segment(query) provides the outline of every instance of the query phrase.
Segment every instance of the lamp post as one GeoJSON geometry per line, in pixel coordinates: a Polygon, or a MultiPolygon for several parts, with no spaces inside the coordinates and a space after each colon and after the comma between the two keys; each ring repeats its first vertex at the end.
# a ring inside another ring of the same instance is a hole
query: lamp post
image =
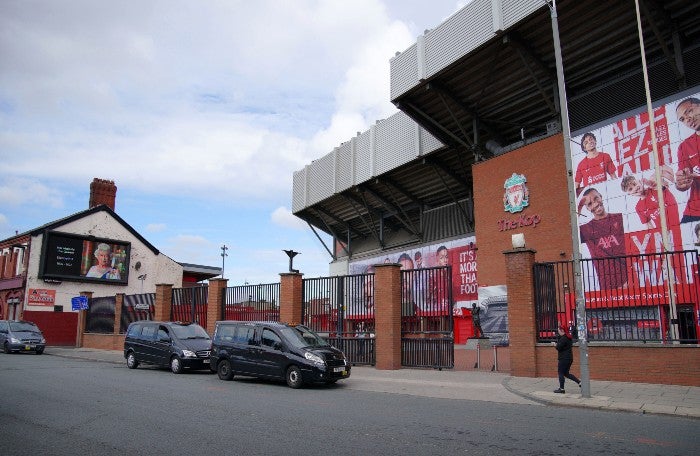
{"type": "Polygon", "coordinates": [[[229,255],[226,253],[229,248],[224,244],[221,248],[222,264],[222,272],[221,276],[223,280],[224,277],[225,263],[225,257],[227,257],[229,255]]]}
{"type": "Polygon", "coordinates": [[[573,169],[571,156],[570,131],[566,91],[556,6],[556,0],[543,0],[550,10],[558,87],[559,103],[561,113],[562,127],[567,173],[567,186],[569,199],[571,234],[572,238],[573,270],[575,285],[577,325],[579,340],[579,349],[582,397],[590,398],[590,378],[588,362],[588,343],[586,330],[585,309],[585,299],[583,293],[583,284],[581,268],[580,240],[578,226],[576,196],[573,178],[573,169]]]}
{"type": "Polygon", "coordinates": [[[664,258],[663,262],[666,269],[666,278],[668,281],[668,291],[669,301],[671,338],[674,342],[679,339],[678,320],[677,315],[674,273],[667,254],[673,250],[669,238],[666,211],[663,191],[664,183],[661,172],[662,165],[658,149],[655,122],[651,98],[647,66],[641,20],[639,0],[635,0],[635,6],[638,31],[645,88],[645,92],[654,164],[655,178],[660,220],[664,258]]]}

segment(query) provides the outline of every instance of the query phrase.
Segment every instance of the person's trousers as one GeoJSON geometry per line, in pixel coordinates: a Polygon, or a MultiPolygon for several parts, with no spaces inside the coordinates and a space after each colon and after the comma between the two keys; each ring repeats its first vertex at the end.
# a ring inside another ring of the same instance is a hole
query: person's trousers
{"type": "Polygon", "coordinates": [[[558,360],[558,369],[559,385],[561,389],[564,389],[565,377],[570,379],[578,384],[580,381],[577,377],[570,373],[570,368],[574,360],[558,360]]]}

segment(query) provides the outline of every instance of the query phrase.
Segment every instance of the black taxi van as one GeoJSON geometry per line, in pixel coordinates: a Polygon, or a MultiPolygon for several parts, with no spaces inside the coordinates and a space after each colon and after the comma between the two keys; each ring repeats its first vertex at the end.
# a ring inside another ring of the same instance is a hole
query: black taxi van
{"type": "Polygon", "coordinates": [[[212,339],[211,369],[218,373],[218,377],[223,380],[231,380],[235,375],[250,376],[284,381],[292,388],[299,388],[305,383],[323,383],[330,384],[349,377],[351,368],[343,352],[327,343],[323,338],[305,326],[270,322],[218,321],[212,339]]]}
{"type": "Polygon", "coordinates": [[[131,369],[137,368],[140,363],[151,364],[169,368],[175,374],[181,373],[184,368],[193,369],[209,369],[211,343],[211,339],[205,330],[195,323],[177,322],[138,321],[130,324],[127,330],[124,343],[124,355],[127,365],[131,369]]]}

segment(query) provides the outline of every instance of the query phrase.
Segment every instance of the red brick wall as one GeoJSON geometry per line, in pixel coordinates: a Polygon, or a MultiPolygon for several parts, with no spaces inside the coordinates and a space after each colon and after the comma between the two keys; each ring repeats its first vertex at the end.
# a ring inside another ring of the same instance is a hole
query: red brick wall
{"type": "Polygon", "coordinates": [[[93,334],[87,333],[83,335],[83,340],[82,347],[107,350],[123,350],[125,335],[123,334],[93,334]]]}
{"type": "Polygon", "coordinates": [[[537,261],[554,261],[572,258],[572,246],[563,140],[561,135],[556,135],[473,166],[475,226],[478,251],[478,280],[480,285],[506,284],[502,252],[512,248],[511,235],[518,233],[524,233],[527,247],[537,251],[537,261]],[[521,212],[512,214],[503,210],[504,183],[513,173],[526,175],[530,205],[521,212]],[[526,226],[500,232],[498,222],[502,220],[518,220],[521,214],[527,218],[538,214],[541,220],[536,227],[526,226]]]}
{"type": "MultiPolygon", "coordinates": [[[[700,351],[696,346],[670,345],[649,345],[636,347],[628,346],[603,346],[589,345],[589,370],[591,380],[600,380],[677,385],[700,386],[700,351]]],[[[537,349],[537,377],[555,377],[557,373],[557,355],[554,347],[539,345],[537,349]]],[[[575,360],[571,370],[578,377],[580,373],[579,358],[579,348],[575,345],[574,350],[575,360]]]]}

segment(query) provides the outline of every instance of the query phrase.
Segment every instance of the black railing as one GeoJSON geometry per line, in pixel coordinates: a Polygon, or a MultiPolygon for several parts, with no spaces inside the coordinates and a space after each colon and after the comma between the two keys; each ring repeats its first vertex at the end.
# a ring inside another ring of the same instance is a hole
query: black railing
{"type": "MultiPolygon", "coordinates": [[[[580,262],[585,311],[586,332],[589,341],[629,341],[698,343],[698,330],[697,315],[700,301],[698,267],[698,253],[694,250],[599,259],[585,259],[580,262]]],[[[557,325],[564,325],[572,329],[576,336],[577,311],[573,262],[536,263],[534,271],[535,279],[536,321],[539,341],[547,341],[555,337],[557,325]]]]}
{"type": "Polygon", "coordinates": [[[279,321],[280,317],[279,307],[280,297],[280,283],[271,283],[269,284],[247,285],[229,287],[226,289],[225,300],[223,304],[224,308],[222,313],[225,320],[250,321],[279,321]]]}
{"type": "Polygon", "coordinates": [[[343,351],[351,364],[374,364],[375,359],[374,328],[374,274],[352,275],[303,279],[302,323],[327,338],[330,343],[343,351]]]}
{"type": "Polygon", "coordinates": [[[402,334],[402,366],[413,367],[454,368],[454,345],[452,307],[452,284],[450,267],[401,270],[401,288],[402,310],[401,328],[402,334]]]}

